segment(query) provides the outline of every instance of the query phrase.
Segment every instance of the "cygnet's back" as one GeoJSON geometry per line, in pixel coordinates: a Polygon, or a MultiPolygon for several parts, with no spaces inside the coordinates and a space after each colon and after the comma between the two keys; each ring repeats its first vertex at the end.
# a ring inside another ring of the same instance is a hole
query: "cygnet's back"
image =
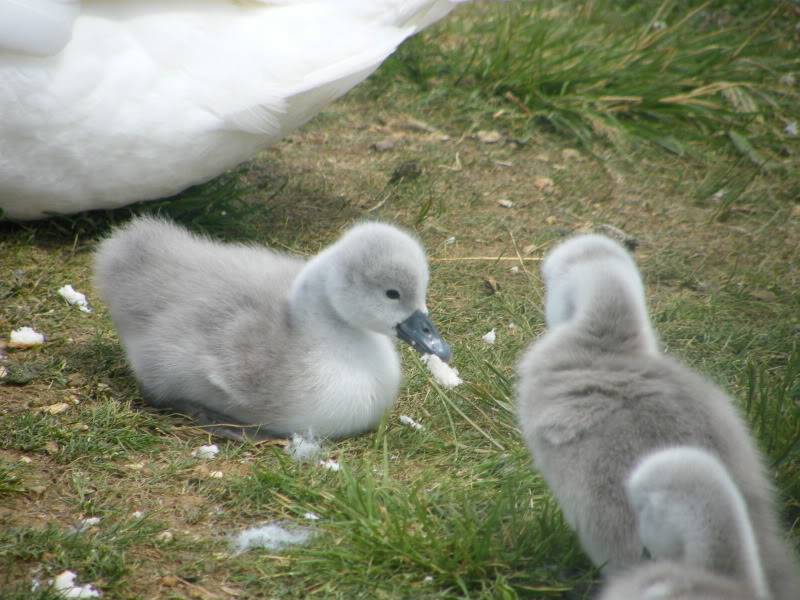
{"type": "Polygon", "coordinates": [[[653,561],[618,575],[610,580],[600,600],[650,599],[655,600],[768,600],[769,592],[754,533],[744,499],[722,464],[708,452],[691,447],[676,447],[658,451],[644,458],[634,469],[626,483],[628,497],[636,515],[642,546],[646,548],[653,561]]]}
{"type": "Polygon", "coordinates": [[[195,310],[203,311],[204,315],[224,313],[231,299],[236,298],[236,307],[240,306],[240,298],[244,297],[260,304],[262,299],[277,298],[277,303],[263,303],[262,309],[280,311],[280,295],[275,291],[286,290],[305,263],[302,259],[275,252],[263,247],[221,243],[195,235],[168,221],[151,217],[140,217],[102,242],[96,254],[95,281],[101,294],[108,304],[118,330],[126,336],[150,327],[166,307],[185,304],[188,297],[199,304],[195,310]]]}
{"type": "Polygon", "coordinates": [[[763,470],[758,451],[729,397],[714,384],[659,351],[657,338],[648,318],[642,282],[634,261],[623,247],[603,236],[589,235],[568,240],[551,252],[542,265],[547,295],[545,309],[548,332],[533,344],[518,364],[518,414],[523,433],[537,466],[559,502],[567,520],[578,533],[583,547],[594,563],[613,573],[641,561],[642,552],[634,514],[625,496],[623,481],[639,457],[664,446],[687,445],[710,449],[726,466],[743,494],[755,526],[764,563],[768,566],[776,600],[790,599],[796,577],[789,549],[778,530],[773,492],[763,470]]]}

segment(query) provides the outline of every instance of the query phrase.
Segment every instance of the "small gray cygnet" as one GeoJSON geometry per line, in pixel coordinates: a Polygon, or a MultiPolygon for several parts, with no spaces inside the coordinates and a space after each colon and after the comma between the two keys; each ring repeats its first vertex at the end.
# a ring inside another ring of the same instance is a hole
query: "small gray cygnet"
{"type": "Polygon", "coordinates": [[[634,469],[626,483],[627,495],[636,515],[641,543],[655,562],[634,568],[611,579],[600,600],[652,599],[675,600],[768,600],[770,595],[755,536],[744,499],[722,464],[707,451],[689,447],[675,447],[657,451],[645,457],[634,469]]]}
{"type": "Polygon", "coordinates": [[[402,338],[420,352],[450,359],[450,350],[428,317],[425,299],[429,274],[425,253],[419,242],[406,232],[384,223],[365,223],[352,227],[335,243],[309,261],[261,247],[215,242],[162,219],[146,217],[133,220],[101,243],[95,257],[95,283],[109,310],[146,402],[161,408],[170,408],[189,415],[206,424],[215,424],[214,433],[230,438],[283,436],[310,431],[315,435],[334,438],[355,435],[374,428],[396,398],[401,378],[400,360],[392,338],[402,338]]]}
{"type": "Polygon", "coordinates": [[[517,410],[521,428],[535,463],[557,499],[568,522],[577,532],[582,546],[593,562],[610,574],[639,563],[643,554],[634,511],[625,495],[624,480],[638,460],[655,449],[677,445],[688,445],[707,449],[721,460],[744,497],[774,600],[795,600],[800,585],[791,549],[780,532],[773,490],[765,475],[759,452],[729,397],[713,383],[662,353],[648,316],[642,280],[632,257],[622,246],[604,236],[588,235],[569,239],[550,252],[541,266],[546,289],[545,316],[549,331],[532,345],[518,364],[517,410]]]}

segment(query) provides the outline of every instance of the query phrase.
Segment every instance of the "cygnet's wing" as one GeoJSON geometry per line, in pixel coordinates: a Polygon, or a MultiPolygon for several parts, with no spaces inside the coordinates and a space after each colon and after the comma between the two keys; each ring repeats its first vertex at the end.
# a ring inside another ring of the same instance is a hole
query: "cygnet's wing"
{"type": "Polygon", "coordinates": [[[41,56],[53,55],[61,51],[71,38],[74,21],[80,10],[80,0],[0,0],[0,51],[4,51],[41,56]]]}
{"type": "Polygon", "coordinates": [[[222,423],[263,422],[255,419],[271,410],[263,404],[270,399],[258,396],[258,390],[278,388],[274,378],[280,377],[281,335],[285,335],[286,322],[285,307],[291,282],[305,261],[260,248],[215,242],[194,235],[182,228],[162,220],[147,217],[136,219],[100,244],[95,259],[95,283],[110,312],[146,400],[153,405],[172,408],[207,422],[222,423]]]}

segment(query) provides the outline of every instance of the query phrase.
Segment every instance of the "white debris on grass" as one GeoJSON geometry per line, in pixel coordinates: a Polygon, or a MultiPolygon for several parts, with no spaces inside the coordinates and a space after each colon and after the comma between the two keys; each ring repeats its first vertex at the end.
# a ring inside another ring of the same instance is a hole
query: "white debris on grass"
{"type": "Polygon", "coordinates": [[[340,470],[340,465],[337,461],[330,459],[325,460],[321,460],[318,464],[325,469],[330,470],[336,472],[340,470]]]}
{"type": "Polygon", "coordinates": [[[493,329],[484,335],[483,334],[482,339],[486,344],[490,345],[492,345],[495,343],[496,339],[496,331],[493,327],[493,329]]]}
{"type": "Polygon", "coordinates": [[[26,326],[19,329],[12,330],[8,346],[12,348],[28,348],[40,345],[44,343],[45,339],[43,334],[37,332],[31,327],[26,326]]]}
{"type": "Polygon", "coordinates": [[[314,437],[310,431],[304,436],[296,433],[292,435],[289,445],[285,448],[285,452],[291,456],[297,462],[312,462],[323,453],[320,443],[314,437]]]}
{"type": "Polygon", "coordinates": [[[210,460],[215,458],[219,452],[219,448],[215,443],[210,445],[203,445],[192,451],[191,456],[197,458],[206,459],[210,460]]]}
{"type": "Polygon", "coordinates": [[[515,266],[517,265],[513,266],[509,269],[510,273],[514,274],[518,274],[520,271],[520,270],[519,266],[515,266]]]}
{"type": "Polygon", "coordinates": [[[311,521],[315,521],[320,520],[320,517],[316,514],[312,512],[307,512],[303,514],[304,518],[311,521]]]}
{"type": "Polygon", "coordinates": [[[131,516],[135,519],[140,519],[144,517],[145,513],[142,511],[136,510],[138,511],[134,511],[131,516]]]}
{"type": "Polygon", "coordinates": [[[797,121],[791,121],[784,127],[784,133],[789,136],[794,137],[798,136],[798,125],[797,121]]]}
{"type": "Polygon", "coordinates": [[[284,521],[276,521],[249,528],[242,531],[235,536],[232,543],[235,549],[235,554],[239,554],[254,548],[262,548],[270,550],[280,550],[289,546],[303,544],[307,542],[313,535],[312,529],[288,523],[284,521]]]}
{"type": "Polygon", "coordinates": [[[441,360],[437,355],[427,354],[420,358],[426,365],[436,381],[441,385],[447,389],[451,389],[463,383],[463,381],[458,375],[458,370],[450,366],[441,360]]]}
{"type": "Polygon", "coordinates": [[[76,585],[75,580],[77,576],[74,572],[67,570],[57,576],[52,581],[52,586],[57,593],[62,597],[67,598],[97,598],[101,596],[100,592],[94,589],[92,585],[87,584],[82,586],[76,585]]]}
{"type": "Polygon", "coordinates": [[[431,583],[434,581],[434,577],[429,575],[427,576],[425,576],[425,578],[423,580],[424,583],[431,583]]]}
{"type": "Polygon", "coordinates": [[[166,530],[160,533],[156,536],[156,540],[160,542],[165,543],[171,542],[174,538],[173,532],[166,530]]]}
{"type": "Polygon", "coordinates": [[[505,198],[501,198],[503,199],[498,200],[498,205],[504,208],[513,208],[514,204],[513,202],[505,198]]]}
{"type": "Polygon", "coordinates": [[[221,479],[224,477],[224,473],[221,471],[216,470],[218,471],[211,471],[209,474],[209,478],[216,479],[221,479]]]}
{"type": "Polygon", "coordinates": [[[400,415],[399,419],[403,424],[408,426],[416,430],[420,430],[424,429],[424,426],[409,416],[405,415],[400,415]]]}
{"type": "Polygon", "coordinates": [[[58,293],[66,300],[68,304],[76,306],[83,312],[88,313],[92,312],[86,297],[83,293],[76,291],[71,284],[67,284],[58,289],[58,293]]]}
{"type": "Polygon", "coordinates": [[[451,245],[455,243],[456,241],[456,237],[454,236],[449,236],[445,241],[445,245],[451,245]]]}
{"type": "Polygon", "coordinates": [[[99,524],[101,520],[101,517],[89,517],[81,520],[74,526],[69,530],[73,533],[80,533],[85,531],[94,526],[99,524]]]}

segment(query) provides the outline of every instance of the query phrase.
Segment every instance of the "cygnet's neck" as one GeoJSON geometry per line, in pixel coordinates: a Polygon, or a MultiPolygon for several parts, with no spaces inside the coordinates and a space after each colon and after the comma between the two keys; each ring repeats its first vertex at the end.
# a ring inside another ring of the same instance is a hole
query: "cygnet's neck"
{"type": "Polygon", "coordinates": [[[572,267],[547,294],[546,314],[549,327],[565,322],[572,323],[591,338],[596,338],[602,345],[621,350],[632,350],[654,353],[658,352],[657,338],[649,320],[642,283],[638,272],[635,268],[615,259],[589,261],[572,267]]]}
{"type": "Polygon", "coordinates": [[[326,278],[330,270],[330,263],[333,259],[331,248],[314,257],[307,263],[294,280],[289,296],[289,310],[294,328],[310,328],[321,333],[327,329],[334,329],[338,331],[358,331],[354,327],[343,319],[332,305],[328,292],[326,278]]]}

